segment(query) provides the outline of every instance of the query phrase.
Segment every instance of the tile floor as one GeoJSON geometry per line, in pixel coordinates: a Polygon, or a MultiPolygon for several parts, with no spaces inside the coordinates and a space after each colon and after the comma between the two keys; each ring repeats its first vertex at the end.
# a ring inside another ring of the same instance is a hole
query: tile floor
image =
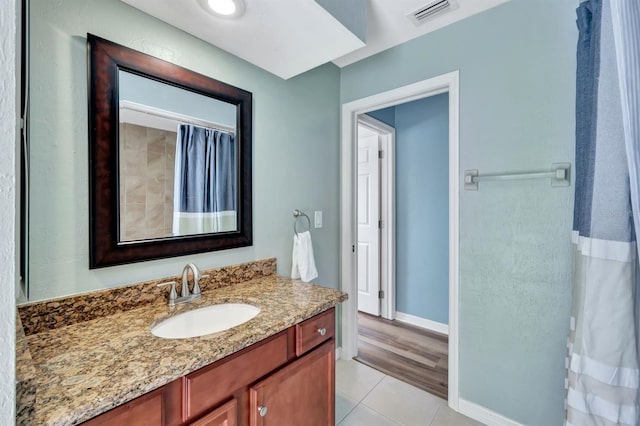
{"type": "Polygon", "coordinates": [[[336,365],[336,425],[341,426],[474,426],[482,424],[453,411],[447,406],[446,401],[355,361],[337,360],[336,365]]]}

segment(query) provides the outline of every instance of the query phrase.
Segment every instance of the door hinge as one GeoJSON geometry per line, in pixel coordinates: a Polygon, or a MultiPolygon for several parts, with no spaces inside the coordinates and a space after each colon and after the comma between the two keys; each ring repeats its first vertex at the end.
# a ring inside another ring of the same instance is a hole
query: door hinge
{"type": "Polygon", "coordinates": [[[384,158],[384,152],[383,150],[379,150],[378,153],[378,158],[380,159],[384,158]]]}
{"type": "Polygon", "coordinates": [[[384,292],[383,290],[379,290],[378,295],[379,299],[384,299],[384,292]]]}
{"type": "Polygon", "coordinates": [[[355,253],[355,245],[352,245],[352,252],[355,253]]]}
{"type": "Polygon", "coordinates": [[[382,220],[380,220],[379,219],[378,224],[379,229],[382,229],[384,226],[384,224],[382,220]]]}

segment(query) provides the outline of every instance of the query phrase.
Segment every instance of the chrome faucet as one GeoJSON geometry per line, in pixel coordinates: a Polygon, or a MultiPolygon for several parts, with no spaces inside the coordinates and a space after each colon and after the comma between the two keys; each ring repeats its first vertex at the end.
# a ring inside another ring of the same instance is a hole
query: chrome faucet
{"type": "MultiPolygon", "coordinates": [[[[201,297],[201,291],[198,283],[201,274],[199,270],[195,264],[189,263],[183,268],[182,277],[181,284],[182,282],[181,296],[178,300],[182,299],[186,302],[187,301],[194,300],[201,297]],[[190,293],[189,289],[188,276],[189,270],[191,270],[194,278],[193,291],[190,293]],[[191,298],[188,300],[184,299],[186,298],[191,298]]],[[[179,303],[178,301],[175,302],[179,303]]]]}
{"type": "Polygon", "coordinates": [[[181,284],[181,296],[177,298],[177,294],[175,290],[175,281],[159,284],[158,287],[167,285],[171,285],[171,291],[169,297],[168,305],[171,307],[177,304],[190,302],[201,298],[201,290],[199,284],[199,279],[210,276],[208,275],[202,275],[200,271],[195,264],[189,263],[183,268],[181,284]],[[188,279],[189,271],[190,269],[194,277],[192,290],[190,293],[188,279]]]}

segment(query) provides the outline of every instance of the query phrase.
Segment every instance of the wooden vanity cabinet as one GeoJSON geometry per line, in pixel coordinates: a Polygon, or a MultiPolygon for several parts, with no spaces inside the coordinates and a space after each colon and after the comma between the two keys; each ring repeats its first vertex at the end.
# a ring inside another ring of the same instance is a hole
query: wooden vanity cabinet
{"type": "Polygon", "coordinates": [[[191,373],[164,386],[86,422],[85,425],[196,426],[333,426],[335,417],[334,409],[335,375],[335,307],[214,363],[191,373]]]}

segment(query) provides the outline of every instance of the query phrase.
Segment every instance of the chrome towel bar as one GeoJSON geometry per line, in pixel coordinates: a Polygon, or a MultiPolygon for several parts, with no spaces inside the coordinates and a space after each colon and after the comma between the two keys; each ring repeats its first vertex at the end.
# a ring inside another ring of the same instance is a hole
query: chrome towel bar
{"type": "Polygon", "coordinates": [[[483,181],[499,181],[514,180],[537,179],[547,178],[551,180],[551,187],[566,187],[570,186],[570,163],[553,163],[550,170],[527,172],[496,174],[479,175],[477,169],[465,170],[464,179],[464,189],[468,191],[478,191],[478,182],[483,181]]]}

